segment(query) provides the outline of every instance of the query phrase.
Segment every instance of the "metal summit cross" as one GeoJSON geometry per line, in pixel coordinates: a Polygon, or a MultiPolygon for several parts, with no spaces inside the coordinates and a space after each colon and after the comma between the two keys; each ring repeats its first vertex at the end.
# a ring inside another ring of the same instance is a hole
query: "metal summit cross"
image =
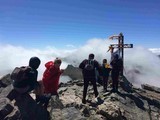
{"type": "MultiPolygon", "coordinates": [[[[110,44],[108,52],[109,51],[111,50],[111,55],[113,52],[114,48],[118,48],[119,53],[119,57],[120,55],[122,59],[122,66],[124,63],[124,48],[133,48],[133,44],[124,44],[124,37],[122,33],[118,34],[120,35],[114,35],[108,38],[111,39],[118,39],[118,44],[110,44]]],[[[123,72],[122,70],[122,74],[123,76],[123,72]]]]}

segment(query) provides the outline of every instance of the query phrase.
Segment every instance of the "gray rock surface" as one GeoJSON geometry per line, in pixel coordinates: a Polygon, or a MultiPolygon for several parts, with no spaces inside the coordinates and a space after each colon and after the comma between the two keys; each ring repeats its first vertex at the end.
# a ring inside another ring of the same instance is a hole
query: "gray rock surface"
{"type": "Polygon", "coordinates": [[[160,93],[160,88],[146,84],[142,84],[141,86],[143,87],[141,88],[152,91],[159,93],[160,93]]]}
{"type": "MultiPolygon", "coordinates": [[[[3,79],[0,83],[0,120],[49,120],[48,115],[48,111],[51,120],[160,120],[160,93],[158,92],[159,88],[152,86],[146,85],[143,89],[134,87],[129,83],[125,80],[120,79],[119,92],[111,92],[111,82],[108,86],[108,92],[104,92],[102,86],[97,83],[98,85],[99,96],[98,99],[95,99],[92,85],[89,85],[87,95],[87,103],[82,105],[81,99],[82,101],[83,85],[83,80],[79,78],[79,73],[75,74],[74,79],[65,83],[61,83],[59,86],[59,97],[55,96],[52,96],[49,102],[49,106],[48,106],[47,110],[42,106],[36,103],[33,95],[29,94],[19,96],[12,92],[13,88],[5,80],[9,80],[9,75],[3,79]],[[13,96],[16,98],[12,100],[13,96]]],[[[72,76],[75,72],[73,65],[70,70],[68,67],[68,73],[72,73],[72,76]]],[[[81,71],[76,71],[79,72],[81,71]]]]}
{"type": "Polygon", "coordinates": [[[63,74],[64,75],[68,75],[72,80],[81,79],[82,79],[82,74],[81,69],[80,69],[77,67],[71,66],[73,65],[68,65],[63,74]]]}
{"type": "MultiPolygon", "coordinates": [[[[25,94],[21,95],[15,92],[13,89],[12,85],[8,85],[8,86],[1,87],[2,89],[0,93],[0,120],[48,120],[49,118],[49,114],[47,110],[42,106],[36,103],[34,99],[28,94],[25,94]]],[[[3,83],[1,82],[2,84],[5,83],[9,83],[5,81],[4,76],[3,78],[3,83]]],[[[5,80],[7,80],[11,77],[9,76],[8,76],[9,78],[5,80]]]]}

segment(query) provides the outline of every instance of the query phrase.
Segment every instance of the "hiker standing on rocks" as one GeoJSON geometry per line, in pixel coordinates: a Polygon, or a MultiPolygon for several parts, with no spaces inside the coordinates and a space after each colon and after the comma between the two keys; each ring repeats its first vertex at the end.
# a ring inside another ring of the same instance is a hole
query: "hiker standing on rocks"
{"type": "Polygon", "coordinates": [[[42,78],[44,86],[44,93],[50,94],[53,95],[57,95],[58,97],[58,88],[60,76],[63,72],[65,70],[60,69],[60,66],[62,62],[61,59],[57,58],[53,61],[55,62],[51,61],[47,62],[45,65],[46,69],[43,74],[43,78],[42,78]]]}
{"type": "Polygon", "coordinates": [[[96,82],[96,75],[95,70],[97,69],[100,73],[100,67],[99,63],[95,60],[94,59],[94,54],[89,54],[89,55],[88,59],[83,60],[80,64],[79,67],[80,69],[81,67],[84,81],[84,85],[83,94],[82,103],[84,103],[85,105],[86,101],[86,96],[89,83],[90,82],[92,83],[94,91],[95,97],[95,99],[98,95],[97,87],[96,82]]]}
{"type": "Polygon", "coordinates": [[[102,74],[103,84],[104,92],[107,92],[108,80],[109,75],[111,70],[110,66],[107,62],[107,59],[103,59],[102,68],[102,74]]]}
{"type": "Polygon", "coordinates": [[[122,64],[122,60],[120,59],[119,58],[118,54],[116,54],[110,64],[112,67],[111,75],[112,79],[112,89],[113,87],[112,91],[115,92],[119,91],[118,90],[118,88],[119,76],[120,72],[123,68],[122,64]]]}

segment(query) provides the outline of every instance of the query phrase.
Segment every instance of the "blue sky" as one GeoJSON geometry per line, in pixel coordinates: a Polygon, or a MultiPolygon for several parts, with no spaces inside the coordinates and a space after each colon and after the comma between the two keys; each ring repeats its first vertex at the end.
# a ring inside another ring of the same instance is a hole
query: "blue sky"
{"type": "Polygon", "coordinates": [[[31,48],[42,48],[48,46],[53,46],[59,48],[65,48],[66,45],[83,46],[89,39],[96,38],[100,38],[105,39],[114,34],[119,34],[121,31],[124,35],[125,39],[125,43],[132,43],[137,46],[142,46],[148,48],[159,48],[160,42],[160,0],[0,0],[0,44],[9,44],[17,46],[21,46],[31,48]]]}

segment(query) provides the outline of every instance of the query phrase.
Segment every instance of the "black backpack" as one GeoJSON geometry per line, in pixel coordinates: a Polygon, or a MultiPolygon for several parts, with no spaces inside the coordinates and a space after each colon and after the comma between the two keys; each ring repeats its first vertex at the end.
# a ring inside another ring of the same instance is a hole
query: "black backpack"
{"type": "Polygon", "coordinates": [[[118,71],[122,69],[123,68],[122,64],[123,66],[122,62],[123,61],[119,59],[117,60],[113,60],[112,65],[112,69],[117,70],[118,70],[118,71]]]}
{"type": "Polygon", "coordinates": [[[30,79],[29,78],[29,74],[32,70],[33,69],[29,66],[23,66],[21,67],[17,67],[12,71],[11,75],[11,79],[15,81],[13,82],[20,82],[26,80],[30,79]]]}
{"type": "Polygon", "coordinates": [[[86,60],[85,66],[84,69],[88,71],[93,71],[95,69],[94,64],[94,60],[86,60]]]}

